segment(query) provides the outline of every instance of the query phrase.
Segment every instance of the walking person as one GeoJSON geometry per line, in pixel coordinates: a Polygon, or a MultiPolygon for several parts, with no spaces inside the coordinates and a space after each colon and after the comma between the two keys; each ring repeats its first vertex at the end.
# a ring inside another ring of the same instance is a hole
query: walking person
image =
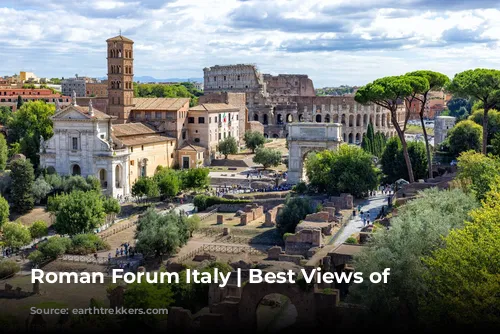
{"type": "Polygon", "coordinates": [[[116,248],[115,258],[116,257],[118,257],[120,253],[118,248],[116,248]]]}

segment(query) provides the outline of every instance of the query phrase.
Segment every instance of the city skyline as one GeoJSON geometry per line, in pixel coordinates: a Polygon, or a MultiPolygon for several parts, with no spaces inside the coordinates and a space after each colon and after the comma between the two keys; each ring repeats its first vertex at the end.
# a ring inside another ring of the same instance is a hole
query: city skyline
{"type": "Polygon", "coordinates": [[[106,75],[106,38],[121,34],[135,41],[135,73],[136,77],[173,78],[203,78],[203,68],[218,65],[254,63],[262,73],[307,74],[317,87],[346,85],[362,85],[378,77],[399,74],[418,69],[429,69],[443,72],[451,77],[458,72],[475,67],[498,68],[500,60],[496,54],[499,50],[500,24],[494,20],[500,14],[498,1],[429,1],[425,0],[385,1],[239,1],[233,0],[200,2],[193,0],[171,1],[108,1],[64,2],[31,0],[19,1],[6,0],[0,6],[0,34],[5,44],[0,53],[3,60],[0,72],[3,76],[30,70],[40,77],[70,77],[77,73],[83,76],[102,77],[106,75]]]}

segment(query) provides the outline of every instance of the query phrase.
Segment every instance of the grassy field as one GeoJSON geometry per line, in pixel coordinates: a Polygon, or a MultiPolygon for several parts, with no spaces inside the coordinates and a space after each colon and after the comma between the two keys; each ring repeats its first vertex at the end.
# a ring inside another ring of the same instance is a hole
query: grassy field
{"type": "MultiPolygon", "coordinates": [[[[423,131],[421,126],[415,125],[408,125],[406,131],[407,134],[423,134],[423,131]]],[[[427,134],[433,136],[434,134],[434,129],[432,128],[426,128],[427,134]]]]}

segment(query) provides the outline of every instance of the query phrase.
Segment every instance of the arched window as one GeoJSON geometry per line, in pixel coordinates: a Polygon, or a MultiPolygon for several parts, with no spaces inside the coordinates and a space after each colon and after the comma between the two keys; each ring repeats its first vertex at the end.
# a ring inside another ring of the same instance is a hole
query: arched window
{"type": "Polygon", "coordinates": [[[277,117],[277,124],[283,124],[283,116],[280,114],[278,114],[277,117]]]}
{"type": "Polygon", "coordinates": [[[326,123],[330,123],[330,115],[327,114],[325,117],[324,122],[326,123]]]}
{"type": "Polygon", "coordinates": [[[298,119],[299,122],[303,122],[303,114],[299,114],[298,119]]]}
{"type": "Polygon", "coordinates": [[[263,117],[263,124],[266,125],[268,124],[268,118],[267,114],[264,114],[263,117]]]}
{"type": "Polygon", "coordinates": [[[286,122],[288,123],[292,123],[293,122],[293,118],[292,114],[287,114],[286,118],[286,122]]]}
{"type": "Polygon", "coordinates": [[[79,165],[78,164],[74,164],[71,171],[72,175],[81,175],[81,169],[79,165]]]}
{"type": "Polygon", "coordinates": [[[122,169],[121,165],[116,165],[115,170],[115,187],[117,188],[121,188],[122,186],[122,169]]]}
{"type": "Polygon", "coordinates": [[[106,189],[107,189],[107,171],[104,169],[100,169],[99,172],[99,178],[101,186],[101,188],[106,189]]]}
{"type": "Polygon", "coordinates": [[[322,118],[320,114],[317,114],[316,117],[316,121],[317,123],[321,123],[321,120],[322,118]]]}
{"type": "MultiPolygon", "coordinates": [[[[345,115],[346,114],[342,114],[341,119],[341,124],[345,125],[346,124],[345,115]]],[[[344,140],[345,142],[345,139],[344,140]]]]}
{"type": "Polygon", "coordinates": [[[254,114],[253,119],[254,121],[258,121],[259,119],[259,118],[258,114],[254,114]]]}
{"type": "Polygon", "coordinates": [[[348,137],[349,143],[353,143],[353,136],[351,132],[348,137]]]}
{"type": "Polygon", "coordinates": [[[359,126],[357,127],[361,126],[361,116],[359,113],[356,117],[356,126],[359,126]]]}

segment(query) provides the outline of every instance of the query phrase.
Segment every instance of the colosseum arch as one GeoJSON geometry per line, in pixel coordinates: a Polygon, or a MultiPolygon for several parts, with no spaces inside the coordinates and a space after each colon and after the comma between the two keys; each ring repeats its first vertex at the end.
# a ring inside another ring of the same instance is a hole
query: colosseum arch
{"type": "Polygon", "coordinates": [[[328,114],[326,114],[324,120],[325,123],[330,123],[330,115],[328,114]]]}
{"type": "Polygon", "coordinates": [[[353,142],[353,135],[354,134],[350,133],[349,132],[348,139],[349,144],[352,144],[353,142]]]}
{"type": "Polygon", "coordinates": [[[259,116],[256,112],[253,116],[253,120],[255,121],[259,121],[259,116]]]}
{"type": "Polygon", "coordinates": [[[345,125],[346,123],[345,114],[342,114],[341,119],[341,124],[345,125]]]}
{"type": "Polygon", "coordinates": [[[375,126],[378,127],[380,126],[380,116],[381,115],[377,114],[375,120],[376,118],[375,126]]]}
{"type": "Polygon", "coordinates": [[[333,117],[333,118],[332,122],[335,123],[339,123],[339,116],[338,114],[334,114],[333,117]]]}
{"type": "Polygon", "coordinates": [[[288,123],[292,123],[293,121],[293,115],[291,114],[287,114],[286,117],[286,122],[288,123]]]}
{"type": "Polygon", "coordinates": [[[262,122],[264,125],[268,125],[269,124],[268,120],[268,116],[267,114],[263,114],[262,121],[262,122]]]}
{"type": "Polygon", "coordinates": [[[355,140],[355,142],[356,144],[361,143],[361,137],[360,133],[356,133],[355,140]]]}
{"type": "Polygon", "coordinates": [[[391,117],[390,113],[387,113],[386,117],[387,119],[387,125],[388,127],[391,123],[391,117]]]}
{"type": "Polygon", "coordinates": [[[283,115],[281,114],[277,114],[276,117],[276,124],[281,124],[285,123],[283,121],[283,115]]]}
{"type": "Polygon", "coordinates": [[[374,124],[374,118],[372,114],[369,116],[369,124],[370,122],[373,126],[374,124]]]}
{"type": "Polygon", "coordinates": [[[365,128],[368,124],[368,114],[364,114],[363,117],[363,126],[365,126],[365,128]]]}
{"type": "Polygon", "coordinates": [[[298,121],[300,122],[304,122],[304,119],[303,114],[299,114],[298,117],[298,121]]]}
{"type": "Polygon", "coordinates": [[[321,114],[317,114],[315,118],[315,120],[317,123],[321,123],[322,119],[321,114]]]}
{"type": "Polygon", "coordinates": [[[386,126],[385,122],[386,118],[383,114],[381,117],[381,126],[384,127],[386,126]]]}
{"type": "Polygon", "coordinates": [[[354,115],[349,115],[349,127],[353,127],[354,125],[354,115]]]}
{"type": "Polygon", "coordinates": [[[361,114],[357,114],[356,119],[356,125],[357,127],[362,126],[361,121],[361,114]]]}

